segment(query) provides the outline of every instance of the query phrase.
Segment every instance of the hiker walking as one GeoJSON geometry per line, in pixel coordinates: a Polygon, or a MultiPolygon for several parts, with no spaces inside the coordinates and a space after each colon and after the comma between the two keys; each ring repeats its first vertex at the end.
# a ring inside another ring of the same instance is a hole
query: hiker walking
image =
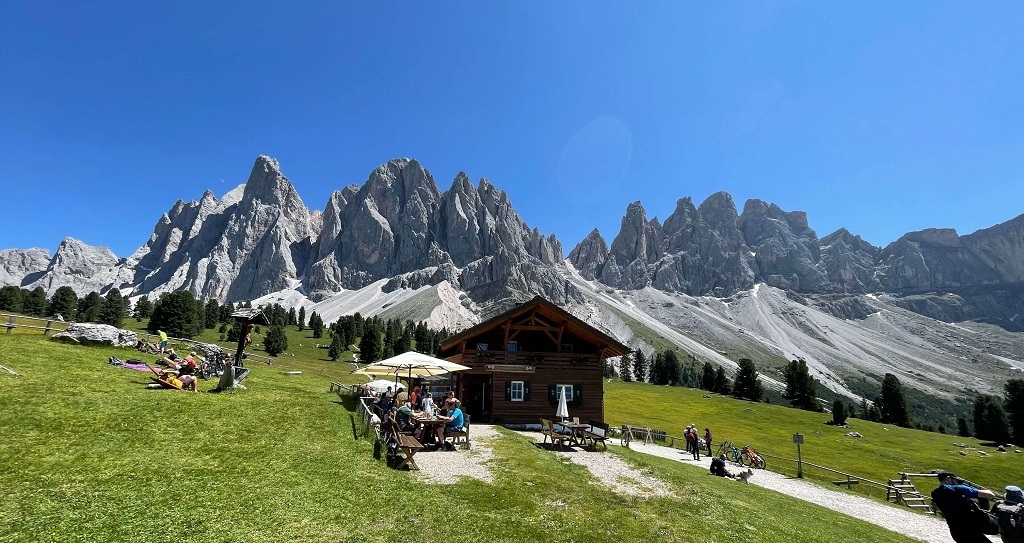
{"type": "Polygon", "coordinates": [[[983,532],[974,510],[977,506],[972,500],[977,498],[991,499],[995,497],[992,491],[984,489],[977,489],[971,486],[961,484],[955,474],[946,471],[937,473],[939,485],[931,494],[934,505],[938,507],[946,521],[953,540],[957,543],[992,543],[983,532]]]}

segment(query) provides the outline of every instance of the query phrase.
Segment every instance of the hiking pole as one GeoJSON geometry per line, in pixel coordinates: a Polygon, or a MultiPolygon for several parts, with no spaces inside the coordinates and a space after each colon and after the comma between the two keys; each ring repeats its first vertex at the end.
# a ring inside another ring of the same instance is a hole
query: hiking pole
{"type": "Polygon", "coordinates": [[[20,377],[21,375],[7,367],[2,365],[0,365],[0,367],[13,375],[20,377]]]}

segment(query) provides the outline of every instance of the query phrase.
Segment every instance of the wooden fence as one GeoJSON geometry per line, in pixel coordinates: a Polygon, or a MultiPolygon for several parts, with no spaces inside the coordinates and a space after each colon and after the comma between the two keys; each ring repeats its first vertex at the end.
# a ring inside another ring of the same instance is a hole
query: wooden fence
{"type": "Polygon", "coordinates": [[[64,330],[71,324],[61,320],[57,320],[51,317],[35,317],[5,313],[0,313],[0,326],[6,327],[6,334],[10,334],[17,330],[22,329],[29,331],[39,330],[44,335],[48,335],[52,332],[59,332],[64,330]]]}

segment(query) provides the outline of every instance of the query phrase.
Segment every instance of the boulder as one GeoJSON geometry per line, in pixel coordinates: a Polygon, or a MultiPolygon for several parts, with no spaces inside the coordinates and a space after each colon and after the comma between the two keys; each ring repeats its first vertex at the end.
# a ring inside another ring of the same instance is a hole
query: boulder
{"type": "Polygon", "coordinates": [[[76,323],[70,325],[66,330],[53,335],[51,339],[71,343],[89,345],[101,344],[122,347],[134,347],[138,341],[137,333],[103,324],[76,323]]]}

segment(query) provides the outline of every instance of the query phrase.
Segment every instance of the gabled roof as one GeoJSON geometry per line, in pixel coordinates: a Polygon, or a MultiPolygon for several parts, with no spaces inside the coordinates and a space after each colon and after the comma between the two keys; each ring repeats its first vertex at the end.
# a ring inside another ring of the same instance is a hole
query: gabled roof
{"type": "Polygon", "coordinates": [[[605,349],[604,356],[609,357],[620,356],[629,352],[629,348],[610,336],[604,333],[543,298],[538,296],[527,302],[522,304],[508,311],[450,337],[441,344],[440,349],[441,356],[450,355],[451,349],[457,349],[461,343],[490,330],[501,327],[505,323],[535,314],[545,317],[555,322],[564,323],[566,327],[581,338],[605,349]]]}

